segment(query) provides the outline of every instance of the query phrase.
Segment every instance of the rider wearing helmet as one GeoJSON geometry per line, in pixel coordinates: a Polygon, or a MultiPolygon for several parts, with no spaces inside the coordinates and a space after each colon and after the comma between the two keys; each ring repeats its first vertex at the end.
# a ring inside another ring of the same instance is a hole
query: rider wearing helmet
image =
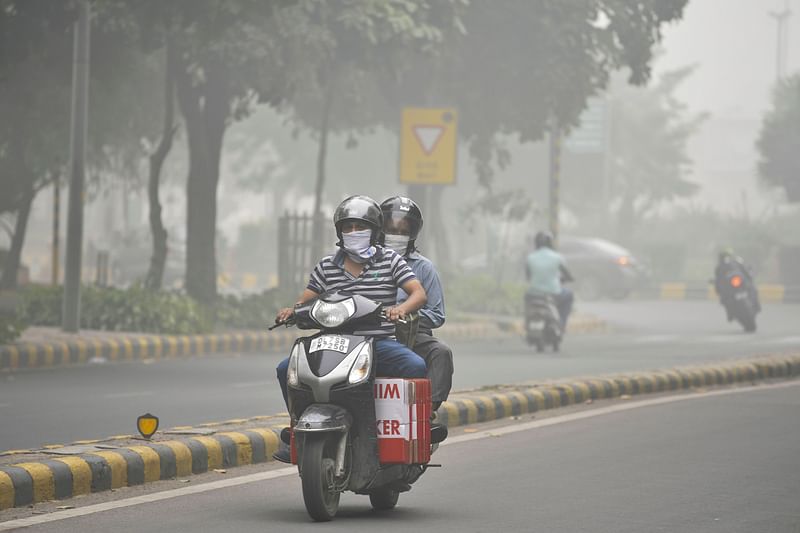
{"type": "Polygon", "coordinates": [[[718,260],[715,270],[715,289],[720,299],[720,303],[725,307],[727,315],[728,321],[732,321],[734,317],[731,306],[730,296],[730,292],[726,290],[726,286],[728,274],[734,271],[740,273],[747,280],[748,291],[755,305],[756,312],[760,312],[761,308],[758,292],[755,285],[752,270],[746,265],[741,257],[737,256],[732,247],[726,247],[721,249],[718,255],[718,260]]]}
{"type": "MultiPolygon", "coordinates": [[[[432,389],[432,402],[434,411],[446,400],[452,385],[453,363],[453,354],[449,347],[433,336],[432,331],[445,323],[445,310],[444,297],[440,277],[433,263],[417,251],[415,242],[423,225],[423,217],[418,205],[409,198],[401,196],[394,196],[380,203],[383,214],[383,235],[382,244],[402,255],[423,286],[427,296],[427,303],[419,311],[419,327],[413,343],[413,350],[425,360],[432,389]]],[[[400,304],[409,297],[402,288],[398,291],[397,300],[400,304]]]]}
{"type": "MultiPolygon", "coordinates": [[[[396,340],[394,322],[420,309],[426,302],[425,290],[403,257],[394,251],[378,244],[383,224],[383,218],[380,206],[372,199],[366,196],[357,195],[346,198],[336,209],[333,219],[337,235],[339,250],[333,255],[324,257],[311,272],[308,284],[294,306],[302,305],[326,292],[341,290],[363,295],[386,306],[387,319],[376,329],[367,333],[373,336],[376,359],[376,372],[378,376],[388,377],[420,378],[426,376],[427,370],[424,360],[410,349],[396,340]],[[397,292],[400,288],[409,295],[406,300],[397,305],[397,292]]],[[[286,401],[288,357],[278,365],[277,372],[284,398],[286,401]]],[[[279,323],[285,322],[294,312],[294,308],[283,308],[278,313],[274,322],[279,323]]],[[[288,449],[284,446],[272,457],[288,463],[288,449]]]]}
{"type": "Polygon", "coordinates": [[[526,272],[529,283],[529,291],[550,294],[554,300],[560,316],[562,331],[565,327],[572,308],[574,297],[571,291],[567,288],[562,286],[562,281],[573,281],[573,277],[567,268],[563,257],[554,250],[553,234],[548,231],[541,231],[536,234],[534,239],[535,251],[527,255],[526,272]]]}

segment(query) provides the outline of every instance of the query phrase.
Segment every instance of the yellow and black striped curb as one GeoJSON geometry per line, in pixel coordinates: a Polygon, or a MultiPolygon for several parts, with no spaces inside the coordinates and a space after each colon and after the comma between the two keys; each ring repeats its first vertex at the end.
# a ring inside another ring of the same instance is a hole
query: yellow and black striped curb
{"type": "Polygon", "coordinates": [[[214,470],[269,461],[278,447],[279,437],[277,430],[270,428],[251,428],[246,430],[226,432],[171,441],[162,441],[77,455],[58,457],[48,460],[0,466],[0,509],[24,506],[44,501],[65,499],[80,495],[206,472],[214,470]]]}
{"type": "MultiPolygon", "coordinates": [[[[279,330],[272,332],[241,332],[205,335],[154,335],[136,334],[103,338],[85,337],[79,340],[66,341],[28,342],[0,345],[0,370],[11,370],[59,366],[85,363],[98,356],[110,361],[129,361],[149,359],[175,358],[216,354],[232,354],[246,352],[288,351],[299,334],[294,330],[279,330]]],[[[447,325],[440,330],[443,336],[453,339],[484,338],[507,334],[492,324],[476,324],[467,323],[447,325]]]]}
{"type": "MultiPolygon", "coordinates": [[[[640,288],[635,291],[635,295],[640,298],[654,298],[662,300],[719,300],[713,285],[701,282],[671,282],[640,288]]],[[[759,299],[766,303],[800,303],[800,286],[787,286],[779,284],[758,284],[759,299]]]]}
{"type": "Polygon", "coordinates": [[[477,423],[576,404],[591,400],[614,398],[619,396],[684,390],[698,387],[721,386],[773,378],[794,378],[800,376],[800,355],[760,358],[703,366],[678,368],[660,371],[650,371],[563,382],[527,388],[517,388],[511,391],[489,392],[461,397],[444,402],[438,413],[438,420],[450,427],[477,423]]]}
{"type": "Polygon", "coordinates": [[[68,341],[24,342],[0,346],[0,370],[57,366],[84,363],[95,357],[101,357],[111,361],[129,361],[147,359],[174,358],[212,354],[258,351],[285,350],[291,346],[296,336],[291,332],[282,330],[274,332],[242,332],[202,335],[158,335],[136,334],[102,338],[94,338],[87,336],[81,339],[68,341]]]}

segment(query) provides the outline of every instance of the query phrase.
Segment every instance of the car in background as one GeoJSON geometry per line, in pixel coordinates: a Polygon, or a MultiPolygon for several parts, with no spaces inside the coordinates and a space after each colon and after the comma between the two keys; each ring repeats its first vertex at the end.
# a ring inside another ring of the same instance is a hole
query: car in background
{"type": "Polygon", "coordinates": [[[592,300],[608,297],[615,299],[624,299],[636,288],[641,286],[649,277],[649,269],[629,251],[617,244],[600,238],[561,236],[558,243],[558,250],[563,256],[570,271],[575,278],[574,290],[581,299],[592,300]]]}

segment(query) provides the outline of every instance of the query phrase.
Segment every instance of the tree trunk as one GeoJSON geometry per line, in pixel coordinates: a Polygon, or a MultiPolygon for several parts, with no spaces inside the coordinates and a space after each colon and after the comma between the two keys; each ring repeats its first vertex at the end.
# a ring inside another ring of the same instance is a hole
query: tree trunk
{"type": "Polygon", "coordinates": [[[215,249],[216,227],[216,201],[221,151],[229,108],[229,98],[225,70],[221,64],[210,64],[204,69],[205,79],[202,85],[194,86],[185,65],[179,65],[176,71],[176,85],[179,105],[185,121],[189,153],[189,173],[187,181],[187,229],[185,285],[188,294],[204,304],[212,304],[216,297],[216,262],[215,249]]]}
{"type": "Polygon", "coordinates": [[[29,216],[31,209],[32,203],[37,191],[31,183],[27,187],[21,199],[17,213],[14,232],[10,249],[3,268],[2,276],[0,279],[0,289],[13,289],[17,287],[17,277],[18,271],[21,261],[21,256],[25,238],[29,216]]]}
{"type": "Polygon", "coordinates": [[[176,129],[174,123],[174,92],[173,71],[174,55],[173,46],[168,37],[166,44],[165,82],[164,86],[165,108],[164,119],[161,139],[156,150],[149,158],[148,198],[149,202],[149,220],[153,242],[153,249],[149,269],[145,279],[145,287],[151,290],[160,290],[162,286],[165,267],[168,252],[167,241],[167,233],[162,220],[162,208],[159,198],[160,176],[164,161],[171,149],[176,129]]]}
{"type": "Polygon", "coordinates": [[[321,205],[326,176],[325,171],[327,154],[329,131],[329,123],[333,99],[334,88],[333,79],[329,78],[329,82],[326,88],[325,100],[323,104],[319,135],[319,141],[317,159],[317,177],[315,187],[315,195],[313,216],[312,237],[312,260],[315,260],[322,255],[322,237],[324,230],[321,212],[321,205]]]}

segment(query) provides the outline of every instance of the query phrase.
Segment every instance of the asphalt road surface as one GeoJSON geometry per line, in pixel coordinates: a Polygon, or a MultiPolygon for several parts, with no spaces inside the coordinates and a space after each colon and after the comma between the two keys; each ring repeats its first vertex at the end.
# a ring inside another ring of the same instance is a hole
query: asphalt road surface
{"type": "MultiPolygon", "coordinates": [[[[492,437],[482,432],[467,434],[459,427],[452,441],[433,456],[445,467],[426,473],[410,493],[402,494],[398,508],[389,512],[373,512],[366,497],[344,494],[336,521],[323,525],[311,523],[303,507],[299,478],[292,470],[270,464],[259,466],[261,473],[280,477],[236,484],[247,479],[227,478],[231,486],[216,490],[199,484],[178,491],[210,489],[200,493],[176,496],[174,492],[149,493],[154,502],[96,512],[89,506],[72,510],[33,518],[51,519],[61,513],[93,513],[32,526],[24,532],[118,532],[165,531],[176,532],[235,531],[239,533],[277,531],[398,531],[476,532],[525,531],[659,532],[794,533],[800,530],[800,460],[800,382],[785,382],[774,387],[757,387],[701,394],[693,393],[648,399],[642,402],[610,402],[611,408],[583,411],[538,421],[525,420],[491,427],[492,437]],[[502,433],[516,424],[517,433],[502,433]]],[[[123,488],[114,494],[111,506],[134,503],[126,498],[143,493],[123,488]]]]}
{"type": "MultiPolygon", "coordinates": [[[[11,374],[0,374],[0,450],[22,449],[135,432],[135,417],[150,411],[161,418],[161,428],[277,413],[285,410],[274,376],[274,367],[286,354],[276,353],[154,361],[147,363],[114,363],[22,371],[11,374]]],[[[800,350],[800,305],[778,304],[765,306],[756,334],[746,334],[735,324],[726,324],[722,308],[714,302],[667,302],[628,301],[579,304],[581,310],[608,319],[612,332],[568,337],[560,354],[538,354],[515,336],[498,342],[474,341],[451,342],[456,357],[455,390],[488,385],[660,368],[760,354],[800,350]]]]}

